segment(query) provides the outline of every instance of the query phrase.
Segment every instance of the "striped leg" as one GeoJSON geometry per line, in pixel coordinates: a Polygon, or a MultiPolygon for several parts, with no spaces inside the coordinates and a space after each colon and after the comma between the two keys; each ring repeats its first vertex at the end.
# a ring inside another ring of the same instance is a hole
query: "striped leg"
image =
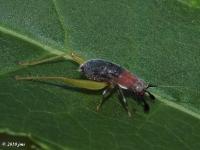
{"type": "Polygon", "coordinates": [[[119,87],[118,86],[118,91],[119,95],[122,99],[122,101],[123,105],[127,112],[129,117],[131,117],[132,116],[130,110],[129,110],[127,101],[125,97],[121,88],[119,87]]]}

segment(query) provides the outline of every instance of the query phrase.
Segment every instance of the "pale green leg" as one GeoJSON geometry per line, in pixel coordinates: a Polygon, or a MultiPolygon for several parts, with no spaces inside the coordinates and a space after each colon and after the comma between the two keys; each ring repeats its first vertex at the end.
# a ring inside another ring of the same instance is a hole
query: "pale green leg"
{"type": "Polygon", "coordinates": [[[91,90],[101,90],[108,86],[109,85],[105,82],[98,82],[90,80],[73,79],[65,77],[45,77],[47,76],[41,77],[31,77],[33,76],[24,77],[16,76],[15,79],[18,80],[48,80],[61,81],[67,84],[68,85],[75,87],[80,88],[91,90]]]}
{"type": "Polygon", "coordinates": [[[48,58],[40,60],[33,61],[27,62],[19,62],[19,64],[25,66],[29,66],[41,64],[47,62],[53,61],[58,59],[63,58],[75,61],[76,62],[79,64],[85,63],[84,62],[84,60],[80,57],[77,55],[73,53],[69,54],[63,54],[56,56],[55,56],[48,58]]]}

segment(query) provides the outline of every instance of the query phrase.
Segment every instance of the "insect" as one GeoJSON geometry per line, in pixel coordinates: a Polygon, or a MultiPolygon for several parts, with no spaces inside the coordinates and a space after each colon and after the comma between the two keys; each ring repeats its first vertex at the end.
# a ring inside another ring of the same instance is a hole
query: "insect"
{"type": "Polygon", "coordinates": [[[65,77],[34,77],[28,76],[30,77],[24,77],[16,76],[16,80],[60,80],[69,85],[71,85],[75,87],[87,89],[92,90],[103,90],[102,95],[103,97],[100,102],[97,106],[97,111],[99,111],[102,105],[108,97],[114,91],[112,90],[117,90],[118,93],[121,98],[121,101],[125,109],[130,117],[131,117],[131,111],[129,110],[127,101],[124,95],[124,90],[127,90],[133,93],[144,105],[144,109],[145,111],[149,111],[149,106],[144,97],[147,95],[153,100],[156,98],[148,91],[149,86],[150,87],[155,87],[154,85],[147,83],[126,69],[117,64],[101,59],[92,59],[85,61],[80,57],[76,55],[73,53],[69,54],[71,55],[64,54],[57,56],[37,61],[36,61],[21,63],[19,64],[26,66],[35,65],[55,60],[55,59],[64,58],[74,61],[80,65],[78,70],[89,80],[73,79],[65,77]]]}

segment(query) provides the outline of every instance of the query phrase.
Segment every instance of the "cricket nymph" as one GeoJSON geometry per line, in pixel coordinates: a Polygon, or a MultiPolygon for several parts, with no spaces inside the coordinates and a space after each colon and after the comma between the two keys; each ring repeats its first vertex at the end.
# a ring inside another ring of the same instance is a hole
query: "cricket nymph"
{"type": "Polygon", "coordinates": [[[28,76],[30,77],[25,77],[15,76],[16,80],[58,80],[72,86],[86,89],[91,90],[103,90],[102,95],[104,96],[103,97],[100,102],[97,106],[97,110],[98,112],[100,108],[107,98],[112,94],[115,89],[118,93],[121,98],[120,99],[122,104],[128,113],[129,116],[131,116],[131,113],[128,107],[128,104],[126,99],[124,95],[124,90],[125,90],[129,91],[135,95],[138,100],[144,104],[144,111],[149,111],[149,106],[145,99],[145,95],[147,94],[152,100],[156,98],[148,91],[149,86],[150,87],[154,87],[154,86],[145,82],[141,79],[126,69],[117,64],[101,59],[91,59],[87,61],[83,60],[82,58],[78,56],[73,53],[71,53],[71,55],[64,54],[37,61],[28,62],[22,63],[19,64],[22,65],[26,66],[31,65],[35,65],[43,63],[65,57],[79,64],[79,71],[89,80],[81,79],[75,79],[64,77],[55,76],[51,77],[47,76],[40,77],[36,77],[28,76]]]}
{"type": "Polygon", "coordinates": [[[125,97],[124,97],[122,89],[131,91],[139,98],[144,102],[144,109],[145,111],[149,111],[149,106],[144,99],[145,92],[146,94],[147,92],[151,99],[155,99],[155,97],[148,91],[146,90],[150,87],[154,87],[152,86],[154,85],[148,84],[130,72],[126,69],[117,64],[105,60],[99,59],[92,59],[87,61],[80,65],[80,70],[88,79],[101,82],[106,82],[110,84],[111,86],[103,92],[103,96],[107,95],[110,93],[111,89],[117,88],[119,92],[119,93],[122,97],[125,104],[127,108],[126,108],[129,114],[127,103],[125,97]]]}

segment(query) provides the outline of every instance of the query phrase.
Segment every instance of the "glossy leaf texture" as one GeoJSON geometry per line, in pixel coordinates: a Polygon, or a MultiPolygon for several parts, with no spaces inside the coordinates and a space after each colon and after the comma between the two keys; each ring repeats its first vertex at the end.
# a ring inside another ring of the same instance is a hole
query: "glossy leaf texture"
{"type": "Polygon", "coordinates": [[[97,150],[106,149],[124,149],[151,150],[179,149],[183,150],[187,149],[200,150],[200,78],[200,5],[197,0],[188,1],[184,0],[89,0],[82,1],[78,0],[22,0],[18,1],[6,0],[0,0],[0,118],[0,131],[16,135],[27,135],[44,149],[80,149],[84,150],[93,149],[97,150]],[[65,53],[75,52],[87,59],[96,58],[103,58],[118,63],[148,82],[162,86],[180,86],[178,87],[162,87],[152,88],[151,92],[155,94],[156,100],[154,104],[150,102],[151,109],[148,114],[144,113],[142,105],[137,103],[131,96],[127,97],[131,111],[134,115],[130,119],[120,103],[117,94],[113,94],[103,106],[100,112],[96,113],[96,106],[102,97],[100,91],[95,92],[73,88],[58,82],[44,82],[16,81],[13,77],[17,75],[26,76],[63,76],[78,79],[85,78],[77,71],[78,65],[70,61],[65,60],[28,67],[23,67],[16,63],[20,61],[31,61],[65,53]]]}

